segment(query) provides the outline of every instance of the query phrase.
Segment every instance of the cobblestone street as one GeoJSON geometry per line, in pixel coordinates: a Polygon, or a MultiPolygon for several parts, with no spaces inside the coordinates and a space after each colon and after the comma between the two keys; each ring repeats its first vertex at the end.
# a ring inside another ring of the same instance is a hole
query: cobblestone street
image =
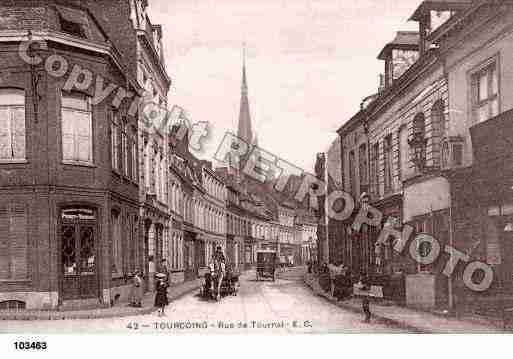
{"type": "Polygon", "coordinates": [[[246,272],[242,277],[240,290],[238,295],[223,298],[220,302],[206,301],[199,297],[197,290],[173,302],[167,308],[165,317],[160,317],[155,314],[128,317],[82,320],[0,321],[0,332],[37,333],[124,332],[175,334],[184,333],[200,334],[205,333],[225,334],[246,333],[273,334],[302,333],[379,333],[404,332],[400,329],[380,324],[363,323],[361,315],[352,311],[346,311],[318,296],[305,286],[303,279],[304,268],[294,268],[281,273],[276,282],[268,281],[256,281],[254,271],[246,272]],[[188,323],[194,325],[207,324],[207,328],[187,328],[188,323]],[[239,327],[239,323],[246,324],[247,328],[239,327]]]}

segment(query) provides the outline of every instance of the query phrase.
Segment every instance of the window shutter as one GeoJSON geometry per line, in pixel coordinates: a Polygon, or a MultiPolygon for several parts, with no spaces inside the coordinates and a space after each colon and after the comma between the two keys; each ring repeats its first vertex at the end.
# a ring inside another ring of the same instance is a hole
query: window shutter
{"type": "Polygon", "coordinates": [[[11,266],[10,264],[11,276],[14,279],[26,279],[28,270],[27,251],[27,216],[25,206],[18,205],[13,207],[11,212],[10,231],[10,246],[11,266]]]}
{"type": "Polygon", "coordinates": [[[12,120],[13,136],[13,151],[14,159],[25,159],[26,154],[25,151],[26,146],[25,135],[25,112],[24,108],[16,108],[11,111],[12,120]]]}
{"type": "Polygon", "coordinates": [[[8,108],[0,108],[0,159],[12,159],[11,147],[10,124],[10,113],[8,108]]]}
{"type": "Polygon", "coordinates": [[[74,127],[74,112],[66,109],[62,109],[62,150],[63,160],[74,160],[74,127]]]}
{"type": "Polygon", "coordinates": [[[76,113],[76,127],[75,125],[76,134],[75,138],[77,142],[77,150],[76,157],[79,161],[88,162],[92,162],[92,143],[91,118],[89,113],[76,113]]]}
{"type": "Polygon", "coordinates": [[[4,206],[0,208],[0,279],[9,279],[10,275],[10,271],[9,269],[10,265],[9,248],[9,222],[8,207],[4,206]]]}

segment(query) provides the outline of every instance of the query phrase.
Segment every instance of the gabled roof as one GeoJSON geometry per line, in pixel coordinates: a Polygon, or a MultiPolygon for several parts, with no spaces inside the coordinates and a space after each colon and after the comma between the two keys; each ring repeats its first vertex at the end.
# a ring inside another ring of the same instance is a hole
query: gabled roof
{"type": "Polygon", "coordinates": [[[386,44],[379,54],[377,58],[381,60],[385,60],[388,55],[388,52],[395,49],[418,50],[419,46],[420,36],[418,32],[414,31],[398,31],[393,41],[386,44]]]}
{"type": "Polygon", "coordinates": [[[450,10],[461,10],[466,8],[471,5],[473,0],[425,0],[419,5],[410,18],[410,20],[416,21],[420,21],[427,12],[433,10],[437,11],[450,10]]]}

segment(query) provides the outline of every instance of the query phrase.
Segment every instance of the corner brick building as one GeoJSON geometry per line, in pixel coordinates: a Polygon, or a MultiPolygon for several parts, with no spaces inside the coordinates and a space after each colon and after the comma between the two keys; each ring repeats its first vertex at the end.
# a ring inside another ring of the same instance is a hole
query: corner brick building
{"type": "MultiPolygon", "coordinates": [[[[52,308],[77,304],[107,305],[127,294],[128,275],[143,264],[143,247],[139,240],[141,227],[139,200],[137,115],[128,110],[132,102],[122,96],[121,88],[139,95],[143,93],[134,76],[132,57],[127,56],[128,40],[115,42],[101,24],[106,20],[94,15],[102,12],[102,3],[107,14],[115,2],[99,1],[90,4],[86,1],[16,1],[14,5],[0,6],[0,280],[0,308],[52,308]],[[31,65],[20,56],[20,45],[30,39],[34,41],[25,54],[29,59],[40,60],[31,65]],[[97,89],[107,89],[113,83],[113,90],[100,102],[97,89]],[[70,81],[73,71],[77,71],[76,86],[70,81]]],[[[128,2],[118,2],[117,16],[126,17],[125,28],[130,29],[128,2]]],[[[123,32],[128,38],[131,32],[123,32]]]]}

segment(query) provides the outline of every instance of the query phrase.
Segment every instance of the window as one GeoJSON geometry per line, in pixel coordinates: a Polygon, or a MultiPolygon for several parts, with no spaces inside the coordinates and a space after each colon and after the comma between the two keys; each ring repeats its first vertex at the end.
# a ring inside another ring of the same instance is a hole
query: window
{"type": "Polygon", "coordinates": [[[386,193],[392,190],[392,136],[388,135],[384,140],[383,144],[384,156],[384,189],[385,193],[386,193]]]}
{"type": "Polygon", "coordinates": [[[371,167],[372,174],[372,179],[373,187],[372,191],[375,195],[379,197],[379,143],[376,143],[373,145],[371,162],[372,168],[371,167]]]}
{"type": "Polygon", "coordinates": [[[399,130],[398,138],[399,142],[398,151],[398,161],[399,177],[401,181],[405,181],[409,168],[408,145],[408,134],[406,126],[402,126],[399,130]]]}
{"type": "Polygon", "coordinates": [[[63,161],[68,162],[91,164],[93,160],[92,155],[92,115],[91,111],[90,98],[85,95],[77,93],[63,94],[61,107],[62,111],[62,139],[63,161]]]}
{"type": "Polygon", "coordinates": [[[62,31],[75,36],[83,38],[87,38],[82,24],[67,20],[61,16],[59,16],[59,20],[61,28],[62,31]]]}
{"type": "Polygon", "coordinates": [[[359,168],[361,192],[366,191],[368,190],[366,188],[368,184],[368,166],[367,149],[365,144],[362,144],[359,148],[359,168]],[[365,189],[362,188],[365,187],[365,189]]]}
{"type": "Polygon", "coordinates": [[[124,177],[128,177],[129,173],[129,152],[130,147],[127,136],[127,130],[128,124],[125,117],[124,117],[122,122],[121,141],[122,163],[124,177]]]}
{"type": "Polygon", "coordinates": [[[138,181],[137,168],[138,151],[137,150],[137,133],[136,129],[132,128],[131,141],[131,178],[136,182],[138,181]]]}
{"type": "Polygon", "coordinates": [[[425,118],[423,113],[419,113],[413,118],[412,139],[408,142],[413,151],[413,161],[417,169],[421,171],[424,169],[426,162],[426,145],[427,141],[425,135],[425,118]]]}
{"type": "Polygon", "coordinates": [[[118,116],[117,111],[108,111],[111,118],[111,160],[112,168],[115,170],[119,170],[119,142],[118,138],[119,130],[119,120],[118,116]]]}
{"type": "Polygon", "coordinates": [[[436,101],[431,110],[431,117],[432,137],[431,135],[432,146],[433,160],[437,168],[440,164],[441,150],[441,142],[443,135],[445,123],[444,122],[444,101],[440,99],[441,100],[436,101]]]}
{"type": "Polygon", "coordinates": [[[6,161],[25,160],[26,157],[25,140],[26,133],[25,128],[25,94],[23,90],[13,89],[0,89],[0,161],[6,161]]]}
{"type": "Polygon", "coordinates": [[[59,6],[58,9],[59,20],[60,26],[62,31],[71,35],[83,38],[88,38],[90,34],[88,22],[88,18],[84,12],[80,10],[62,7],[59,6]]]}
{"type": "Polygon", "coordinates": [[[355,152],[350,150],[349,155],[349,177],[350,181],[349,188],[350,186],[350,191],[356,198],[357,192],[356,186],[357,188],[356,179],[356,165],[355,152]]]}
{"type": "Polygon", "coordinates": [[[496,60],[494,61],[472,75],[472,112],[474,121],[478,123],[485,121],[498,115],[499,113],[499,99],[498,76],[496,60]]]}
{"type": "Polygon", "coordinates": [[[27,223],[27,214],[25,206],[21,205],[2,205],[0,208],[0,280],[22,280],[27,279],[28,273],[28,262],[27,223]]]}

